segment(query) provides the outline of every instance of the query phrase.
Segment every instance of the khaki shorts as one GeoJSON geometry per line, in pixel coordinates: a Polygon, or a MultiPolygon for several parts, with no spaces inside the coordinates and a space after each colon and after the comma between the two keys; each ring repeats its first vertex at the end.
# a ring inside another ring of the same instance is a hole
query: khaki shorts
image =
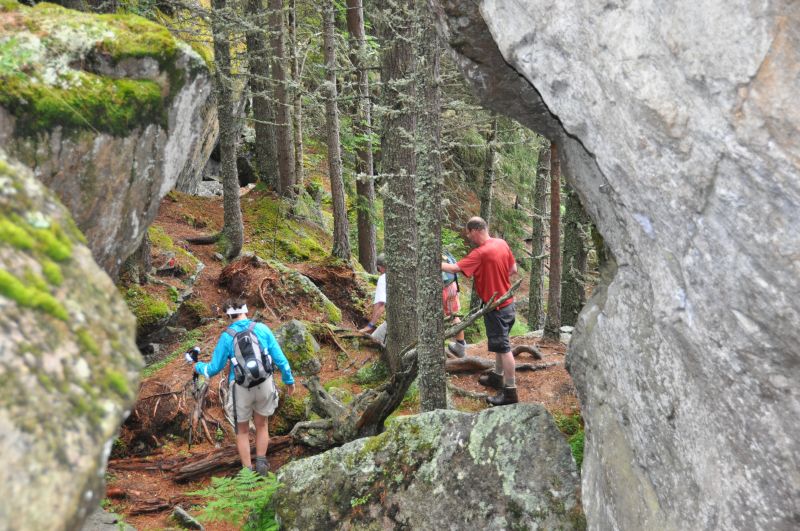
{"type": "Polygon", "coordinates": [[[278,392],[273,377],[271,376],[257,386],[250,388],[240,386],[231,381],[227,400],[225,406],[225,411],[233,419],[233,400],[235,392],[236,410],[236,422],[247,422],[252,419],[254,412],[264,417],[268,417],[274,413],[277,408],[279,402],[278,397],[278,392]]]}

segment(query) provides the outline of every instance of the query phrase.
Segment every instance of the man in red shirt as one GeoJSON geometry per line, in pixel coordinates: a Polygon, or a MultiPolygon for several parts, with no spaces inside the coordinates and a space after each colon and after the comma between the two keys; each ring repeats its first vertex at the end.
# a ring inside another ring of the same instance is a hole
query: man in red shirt
{"type": "MultiPolygon", "coordinates": [[[[489,237],[487,222],[479,217],[472,217],[466,225],[467,237],[475,247],[466,257],[454,264],[442,263],[442,271],[453,273],[462,272],[465,276],[474,278],[474,286],[478,295],[485,304],[494,296],[496,300],[506,294],[511,286],[510,276],[517,273],[517,266],[513,255],[507,243],[503,239],[489,237]]],[[[486,399],[492,405],[504,405],[518,402],[515,380],[515,364],[509,340],[509,333],[515,321],[515,310],[513,296],[503,303],[497,308],[483,315],[488,341],[488,350],[495,353],[496,360],[494,372],[480,377],[478,382],[483,385],[501,390],[496,396],[486,399]]]]}

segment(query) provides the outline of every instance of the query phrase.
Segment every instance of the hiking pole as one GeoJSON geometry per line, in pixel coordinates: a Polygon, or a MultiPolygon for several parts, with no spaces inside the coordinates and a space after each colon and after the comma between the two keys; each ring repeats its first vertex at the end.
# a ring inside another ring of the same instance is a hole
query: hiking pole
{"type": "MultiPolygon", "coordinates": [[[[195,346],[185,353],[185,357],[192,360],[195,364],[199,359],[200,347],[195,346]]],[[[193,411],[190,419],[190,423],[188,439],[188,449],[191,450],[193,440],[194,422],[194,413],[193,411]]],[[[192,383],[193,395],[197,400],[197,384],[199,375],[194,369],[192,364],[192,383]]]]}

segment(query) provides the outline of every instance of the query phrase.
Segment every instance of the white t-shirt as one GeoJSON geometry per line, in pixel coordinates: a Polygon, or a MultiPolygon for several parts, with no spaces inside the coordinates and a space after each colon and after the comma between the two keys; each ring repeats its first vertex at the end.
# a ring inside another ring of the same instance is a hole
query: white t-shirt
{"type": "Polygon", "coordinates": [[[386,290],[386,274],[381,274],[378,279],[375,291],[374,301],[373,304],[384,303],[385,305],[387,299],[386,290]]]}

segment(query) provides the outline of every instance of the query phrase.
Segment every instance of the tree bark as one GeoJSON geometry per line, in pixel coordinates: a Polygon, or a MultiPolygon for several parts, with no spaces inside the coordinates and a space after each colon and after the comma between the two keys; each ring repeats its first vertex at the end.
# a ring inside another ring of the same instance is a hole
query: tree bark
{"type": "MultiPolygon", "coordinates": [[[[485,220],[491,231],[492,204],[493,199],[494,179],[494,173],[496,145],[495,146],[498,128],[498,119],[496,114],[492,112],[492,123],[486,138],[486,154],[483,180],[480,195],[480,216],[485,220]]],[[[473,310],[480,307],[481,301],[476,291],[473,286],[470,301],[470,309],[473,310]]]]}
{"type": "Polygon", "coordinates": [[[441,121],[440,66],[441,46],[426,3],[420,3],[418,7],[419,32],[417,56],[420,62],[420,91],[424,107],[419,119],[420,147],[416,185],[417,221],[419,244],[418,260],[417,311],[419,387],[422,412],[447,408],[447,393],[443,351],[443,319],[441,261],[441,210],[443,179],[441,156],[441,121]]]}
{"type": "Polygon", "coordinates": [[[585,276],[587,263],[587,249],[585,239],[588,217],[575,190],[567,185],[566,190],[566,205],[564,221],[563,283],[561,298],[561,323],[565,325],[574,326],[578,315],[585,303],[585,276]]]}
{"type": "Polygon", "coordinates": [[[351,61],[356,70],[358,93],[357,105],[353,127],[355,133],[361,138],[356,149],[356,173],[358,248],[359,262],[365,270],[371,273],[376,273],[376,231],[374,222],[375,212],[374,168],[372,138],[371,105],[368,72],[366,67],[367,53],[364,26],[364,16],[362,0],[347,0],[347,25],[350,36],[351,61]]]}
{"type": "Polygon", "coordinates": [[[388,330],[385,357],[388,366],[395,374],[400,366],[400,352],[417,338],[416,313],[416,235],[414,186],[415,162],[414,136],[416,129],[416,94],[414,74],[414,58],[412,45],[414,0],[401,0],[392,7],[384,10],[384,42],[382,66],[383,94],[385,108],[383,144],[383,175],[388,187],[384,203],[385,245],[387,261],[387,316],[388,330]]]}
{"type": "Polygon", "coordinates": [[[543,308],[543,255],[547,205],[546,207],[547,190],[550,168],[550,142],[545,142],[539,150],[536,177],[531,203],[532,209],[532,244],[531,248],[532,262],[530,273],[529,302],[528,309],[528,330],[538,330],[543,324],[544,313],[543,308]]]}
{"type": "Polygon", "coordinates": [[[266,36],[262,28],[265,24],[263,0],[248,0],[247,7],[251,27],[246,34],[247,53],[250,75],[249,85],[251,90],[255,137],[255,153],[258,177],[273,189],[277,189],[279,176],[277,162],[277,149],[275,127],[275,116],[273,106],[271,102],[270,83],[269,53],[266,36]]]}
{"type": "MultiPolygon", "coordinates": [[[[230,35],[226,24],[220,16],[212,16],[212,26],[215,60],[215,86],[217,94],[220,154],[221,158],[220,169],[223,186],[224,223],[222,232],[225,245],[224,254],[228,259],[235,258],[241,251],[243,243],[243,225],[240,204],[240,190],[238,178],[236,148],[238,132],[234,112],[233,90],[231,72],[230,35]]],[[[226,0],[213,0],[213,7],[216,14],[226,9],[226,0]]]]}
{"type": "Polygon", "coordinates": [[[272,67],[273,91],[276,102],[276,134],[279,180],[278,192],[282,197],[293,199],[295,194],[295,180],[292,129],[291,124],[291,116],[285,67],[286,57],[284,38],[284,25],[283,0],[269,0],[269,22],[271,34],[271,45],[273,57],[272,67]]]}
{"type": "Polygon", "coordinates": [[[296,0],[290,0],[289,19],[289,35],[291,58],[291,74],[294,82],[291,94],[293,114],[293,133],[294,147],[293,151],[294,157],[294,163],[295,181],[298,189],[302,189],[304,185],[304,178],[303,157],[304,149],[303,140],[302,93],[303,95],[300,62],[298,57],[297,36],[297,30],[296,25],[297,21],[296,0]]]}
{"type": "Polygon", "coordinates": [[[554,141],[551,145],[551,158],[550,243],[548,306],[544,330],[544,338],[552,340],[558,340],[560,336],[561,305],[560,301],[561,285],[561,256],[560,233],[560,163],[557,145],[554,141]]]}
{"type": "Polygon", "coordinates": [[[327,0],[323,8],[323,38],[324,58],[326,65],[326,75],[327,95],[325,105],[326,115],[329,173],[331,189],[334,223],[332,256],[349,261],[350,257],[349,226],[345,201],[345,195],[342,174],[342,164],[340,152],[340,139],[337,100],[336,58],[335,49],[335,8],[331,0],[327,0]]]}

